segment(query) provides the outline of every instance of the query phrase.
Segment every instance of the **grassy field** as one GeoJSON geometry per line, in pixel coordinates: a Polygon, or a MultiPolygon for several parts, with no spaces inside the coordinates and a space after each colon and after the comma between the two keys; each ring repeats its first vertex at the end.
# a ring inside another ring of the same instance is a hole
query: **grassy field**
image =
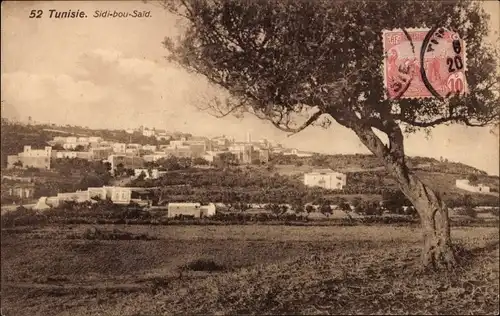
{"type": "Polygon", "coordinates": [[[419,268],[420,231],[416,228],[386,226],[322,227],[266,226],[182,226],[70,225],[64,226],[22,227],[2,230],[2,310],[5,315],[101,315],[244,314],[494,314],[499,312],[499,270],[498,227],[453,228],[451,235],[467,249],[460,254],[465,263],[453,273],[424,273],[419,268]]]}

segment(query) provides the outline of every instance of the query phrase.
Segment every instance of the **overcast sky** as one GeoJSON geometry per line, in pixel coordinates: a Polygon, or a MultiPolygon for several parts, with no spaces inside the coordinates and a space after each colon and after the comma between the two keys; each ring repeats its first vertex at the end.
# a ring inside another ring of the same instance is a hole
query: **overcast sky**
{"type": "MultiPolygon", "coordinates": [[[[179,32],[174,18],[160,8],[139,1],[107,2],[66,2],[62,1],[52,2],[2,2],[1,23],[1,70],[2,116],[26,121],[29,115],[38,122],[78,125],[100,128],[134,128],[141,125],[187,132],[197,135],[215,136],[224,134],[243,140],[249,131],[254,139],[265,138],[278,141],[289,147],[327,153],[368,153],[367,149],[361,144],[353,132],[334,124],[327,130],[317,127],[311,127],[300,133],[290,137],[267,123],[252,117],[241,119],[230,117],[218,119],[198,110],[195,105],[212,92],[201,78],[194,77],[166,62],[164,57],[167,53],[161,44],[165,36],[175,36],[179,32]],[[135,10],[151,10],[152,18],[134,19],[92,18],[95,10],[130,11],[135,10]],[[89,17],[85,19],[48,19],[49,9],[64,10],[84,10],[89,17]],[[28,19],[31,10],[44,10],[44,16],[39,19],[28,19]]],[[[486,129],[455,126],[434,128],[429,138],[422,133],[410,135],[406,140],[407,154],[438,158],[442,157],[469,164],[495,175],[499,175],[499,140],[486,129]]],[[[492,16],[492,24],[498,31],[500,3],[496,1],[485,1],[484,6],[492,16]]]]}

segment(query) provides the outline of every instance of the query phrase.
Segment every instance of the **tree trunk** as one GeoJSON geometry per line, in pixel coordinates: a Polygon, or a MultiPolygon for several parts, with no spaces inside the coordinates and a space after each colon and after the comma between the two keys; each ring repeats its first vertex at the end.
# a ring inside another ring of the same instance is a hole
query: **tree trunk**
{"type": "Polygon", "coordinates": [[[407,170],[406,165],[390,165],[389,170],[396,178],[402,191],[409,199],[415,207],[420,217],[423,236],[423,240],[422,263],[425,268],[430,268],[434,269],[445,268],[449,269],[456,265],[456,259],[451,241],[448,211],[447,207],[438,194],[425,185],[419,178],[407,170]]]}
{"type": "Polygon", "coordinates": [[[423,242],[422,263],[425,268],[432,268],[436,269],[441,267],[450,268],[456,265],[456,259],[453,248],[451,243],[448,210],[445,204],[437,193],[429,188],[415,175],[407,168],[405,159],[404,148],[404,138],[401,130],[398,124],[391,120],[380,122],[378,128],[387,134],[389,141],[388,148],[373,131],[371,125],[367,125],[352,117],[351,120],[346,126],[353,129],[363,143],[377,156],[382,160],[389,173],[394,176],[401,190],[415,207],[420,217],[423,234],[423,242]]]}
{"type": "Polygon", "coordinates": [[[440,208],[435,214],[434,218],[427,216],[421,216],[421,223],[423,231],[423,240],[424,242],[422,256],[422,262],[424,267],[436,269],[440,267],[451,268],[456,265],[456,260],[451,242],[449,224],[448,213],[447,209],[440,208]]]}

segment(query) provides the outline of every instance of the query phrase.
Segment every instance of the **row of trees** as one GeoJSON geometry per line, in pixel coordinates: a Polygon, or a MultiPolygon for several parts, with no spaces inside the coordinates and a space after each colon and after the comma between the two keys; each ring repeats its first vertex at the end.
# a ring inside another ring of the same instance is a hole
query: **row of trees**
{"type": "MultiPolygon", "coordinates": [[[[388,207],[399,208],[412,205],[403,193],[397,193],[396,185],[388,186],[388,180],[384,179],[381,172],[350,173],[347,187],[342,190],[328,190],[318,187],[307,187],[298,179],[276,173],[268,174],[264,170],[248,168],[210,169],[202,171],[190,168],[171,172],[159,179],[138,179],[132,182],[133,186],[150,187],[162,187],[165,196],[170,196],[176,200],[180,201],[184,200],[233,202],[244,201],[248,203],[287,203],[292,204],[294,199],[299,199],[316,204],[321,204],[320,199],[325,198],[335,199],[339,195],[372,194],[383,195],[381,200],[388,201],[396,200],[388,207]]],[[[494,196],[481,196],[474,196],[473,205],[495,205],[496,201],[494,196]]],[[[445,197],[451,206],[460,206],[463,199],[461,195],[455,194],[449,194],[445,197]]]]}
{"type": "Polygon", "coordinates": [[[170,171],[183,170],[190,168],[196,165],[207,165],[210,163],[204,159],[200,157],[193,158],[187,157],[179,157],[171,156],[166,158],[162,158],[156,161],[152,162],[146,162],[145,165],[146,168],[156,168],[162,170],[170,171]]]}
{"type": "Polygon", "coordinates": [[[77,152],[86,151],[87,149],[86,147],[80,144],[71,149],[66,149],[60,144],[56,144],[52,146],[53,151],[54,150],[61,151],[73,151],[77,152]]]}
{"type": "MultiPolygon", "coordinates": [[[[194,166],[206,166],[210,165],[216,168],[221,169],[225,168],[239,165],[237,158],[233,153],[229,152],[224,152],[215,157],[213,162],[210,162],[203,158],[199,157],[179,157],[171,156],[167,158],[163,158],[153,162],[147,162],[144,166],[154,168],[159,168],[163,170],[171,171],[180,170],[184,170],[194,166]]],[[[260,164],[260,161],[254,161],[253,164],[260,164]]]]}

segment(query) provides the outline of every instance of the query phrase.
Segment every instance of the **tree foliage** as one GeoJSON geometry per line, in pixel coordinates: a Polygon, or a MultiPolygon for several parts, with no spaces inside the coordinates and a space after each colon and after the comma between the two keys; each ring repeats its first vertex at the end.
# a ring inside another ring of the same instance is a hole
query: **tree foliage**
{"type": "Polygon", "coordinates": [[[231,99],[226,102],[215,101],[214,106],[221,116],[236,111],[246,111],[268,120],[281,129],[296,132],[317,120],[321,115],[326,114],[342,125],[360,131],[366,128],[376,128],[388,134],[394,139],[398,123],[405,123],[409,127],[431,127],[439,124],[456,122],[471,125],[483,125],[498,121],[498,77],[496,55],[483,41],[488,31],[488,18],[479,3],[463,0],[441,2],[435,1],[258,1],[236,1],[226,0],[208,1],[186,0],[179,3],[168,1],[168,8],[190,21],[185,35],[177,42],[167,38],[164,43],[171,53],[170,58],[191,70],[204,75],[213,83],[227,89],[231,94],[231,99]],[[467,44],[467,78],[471,93],[462,97],[454,97],[448,100],[422,99],[386,100],[380,66],[384,55],[381,34],[384,29],[420,27],[430,27],[435,25],[457,30],[467,44]],[[295,115],[309,109],[314,112],[303,125],[292,127],[295,115]]]}

